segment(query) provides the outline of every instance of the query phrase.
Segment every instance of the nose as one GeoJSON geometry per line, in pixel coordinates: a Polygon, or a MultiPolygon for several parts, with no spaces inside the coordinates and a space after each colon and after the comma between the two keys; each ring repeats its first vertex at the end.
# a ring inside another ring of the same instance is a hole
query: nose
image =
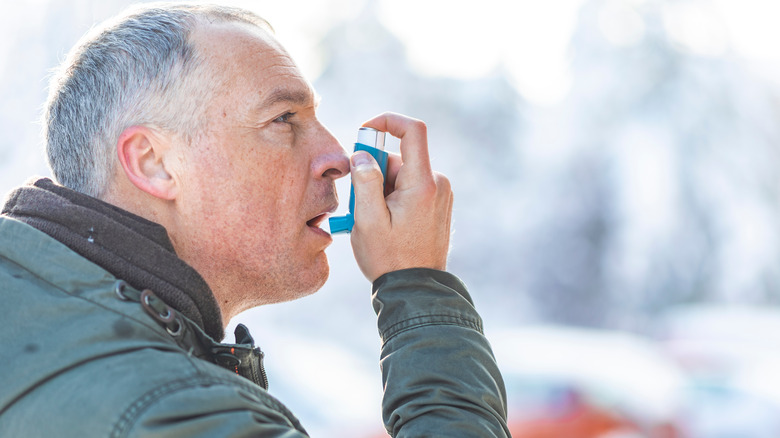
{"type": "Polygon", "coordinates": [[[321,132],[318,136],[320,149],[318,155],[313,163],[314,169],[314,174],[325,178],[338,179],[348,174],[350,169],[348,156],[346,151],[339,143],[329,130],[320,124],[321,132]]]}

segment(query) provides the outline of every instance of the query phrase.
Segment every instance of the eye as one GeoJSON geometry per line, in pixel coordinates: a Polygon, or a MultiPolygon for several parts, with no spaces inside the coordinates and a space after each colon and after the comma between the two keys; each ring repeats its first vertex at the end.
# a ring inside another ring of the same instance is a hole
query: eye
{"type": "Polygon", "coordinates": [[[293,112],[287,112],[273,120],[275,121],[273,122],[280,123],[289,123],[291,118],[296,114],[293,112]]]}

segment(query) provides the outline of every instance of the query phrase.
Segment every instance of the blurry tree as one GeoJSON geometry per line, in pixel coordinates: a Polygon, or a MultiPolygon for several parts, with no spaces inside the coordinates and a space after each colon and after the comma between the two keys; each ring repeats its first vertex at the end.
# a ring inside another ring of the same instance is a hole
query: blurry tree
{"type": "MultiPolygon", "coordinates": [[[[593,325],[632,325],[638,316],[651,317],[669,306],[686,302],[734,300],[761,302],[777,296],[778,235],[777,230],[777,174],[779,130],[774,120],[779,116],[775,91],[754,77],[733,53],[707,53],[680,40],[676,25],[681,12],[672,1],[619,2],[608,0],[589,0],[583,5],[571,47],[574,84],[568,97],[549,117],[570,132],[557,138],[566,145],[556,147],[568,152],[561,158],[547,189],[532,182],[523,189],[546,191],[549,195],[530,209],[543,215],[533,220],[532,232],[521,238],[524,251],[523,269],[528,269],[524,290],[532,296],[543,317],[557,322],[593,325]]],[[[706,12],[710,3],[689,0],[689,6],[706,12]]],[[[530,143],[529,149],[551,146],[530,143]]]]}

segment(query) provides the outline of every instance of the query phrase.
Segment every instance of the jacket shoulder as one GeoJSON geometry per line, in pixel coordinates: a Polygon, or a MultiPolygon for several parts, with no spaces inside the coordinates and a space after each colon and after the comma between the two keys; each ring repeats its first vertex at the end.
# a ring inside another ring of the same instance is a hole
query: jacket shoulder
{"type": "Polygon", "coordinates": [[[303,436],[303,430],[297,420],[283,405],[261,388],[242,378],[214,365],[178,352],[149,348],[89,361],[41,384],[0,416],[0,436],[79,436],[140,437],[146,436],[183,437],[250,436],[275,430],[284,431],[292,436],[303,436]],[[47,421],[39,421],[43,415],[47,421]]]}
{"type": "Polygon", "coordinates": [[[124,300],[116,293],[117,279],[44,233],[17,221],[0,217],[0,320],[4,321],[0,336],[0,421],[0,436],[48,437],[53,436],[145,436],[158,433],[162,436],[231,436],[244,429],[252,432],[244,435],[258,435],[267,431],[282,430],[295,434],[303,432],[295,417],[280,403],[263,389],[244,378],[216,365],[197,358],[177,344],[166,331],[147,314],[139,303],[124,300]]]}

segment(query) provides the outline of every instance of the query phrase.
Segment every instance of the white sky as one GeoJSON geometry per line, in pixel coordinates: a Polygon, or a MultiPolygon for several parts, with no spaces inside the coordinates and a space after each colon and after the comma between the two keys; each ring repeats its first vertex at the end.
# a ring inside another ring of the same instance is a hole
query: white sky
{"type": "MultiPolygon", "coordinates": [[[[582,0],[539,1],[535,0],[482,0],[478,2],[430,0],[376,0],[383,22],[406,46],[410,62],[415,69],[426,75],[471,78],[486,74],[500,67],[509,72],[517,88],[530,102],[545,105],[558,103],[567,93],[571,82],[567,51],[582,0]]],[[[735,53],[754,64],[756,68],[771,78],[780,71],[780,51],[775,47],[780,38],[780,2],[773,0],[668,1],[663,8],[664,25],[680,47],[700,55],[713,56],[735,53]]],[[[277,28],[279,35],[303,61],[303,68],[313,75],[317,74],[316,55],[311,53],[318,39],[327,31],[329,22],[355,19],[361,7],[361,0],[341,0],[334,2],[298,1],[298,10],[311,10],[306,14],[289,14],[289,6],[280,3],[255,6],[256,2],[238,2],[265,14],[277,28]]],[[[644,33],[644,24],[637,10],[645,5],[646,0],[614,0],[606,2],[599,16],[601,30],[609,41],[617,45],[627,45],[638,41],[644,33]]]]}
{"type": "MultiPolygon", "coordinates": [[[[411,65],[422,73],[430,75],[469,78],[486,74],[500,66],[509,72],[517,88],[529,101],[539,104],[554,104],[565,96],[571,80],[567,64],[567,48],[582,0],[513,0],[448,1],[438,0],[373,0],[385,24],[406,45],[411,65]]],[[[665,24],[681,46],[699,54],[717,56],[733,50],[770,74],[780,71],[780,51],[775,48],[780,38],[780,2],[772,0],[669,1],[665,7],[665,24]]],[[[270,20],[280,37],[310,76],[316,76],[319,70],[316,44],[333,24],[357,18],[364,5],[363,0],[302,0],[291,2],[229,0],[224,3],[251,8],[270,20]]],[[[645,0],[613,0],[607,2],[600,16],[601,29],[607,39],[616,44],[629,44],[641,37],[644,25],[635,10],[645,4],[645,0]]],[[[24,2],[9,2],[0,16],[0,62],[4,61],[9,44],[17,44],[13,34],[36,18],[35,11],[42,11],[51,0],[35,0],[24,2]]],[[[105,11],[88,0],[73,2],[73,7],[91,9],[97,20],[105,11]]]]}

